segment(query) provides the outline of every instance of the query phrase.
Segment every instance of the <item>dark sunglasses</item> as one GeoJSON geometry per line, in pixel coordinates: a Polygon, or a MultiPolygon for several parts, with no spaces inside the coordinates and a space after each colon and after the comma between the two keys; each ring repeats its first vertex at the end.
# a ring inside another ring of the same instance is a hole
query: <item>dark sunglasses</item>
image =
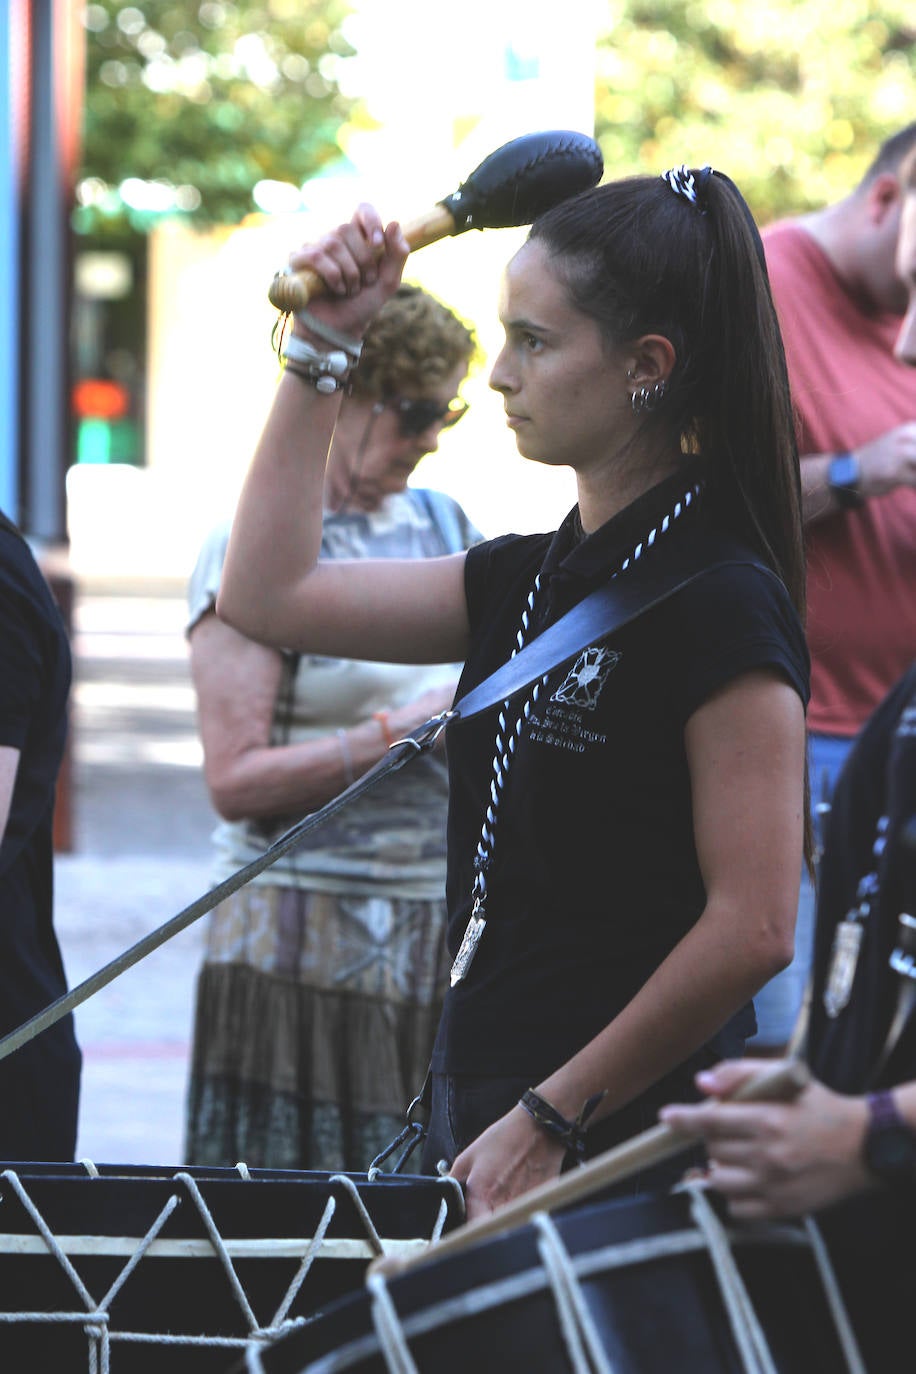
{"type": "Polygon", "coordinates": [[[443,428],[449,428],[455,425],[468,410],[468,404],[462,401],[454,401],[445,406],[433,399],[412,399],[404,397],[392,397],[386,399],[383,404],[397,413],[401,434],[406,437],[421,434],[434,423],[441,424],[443,428]]]}

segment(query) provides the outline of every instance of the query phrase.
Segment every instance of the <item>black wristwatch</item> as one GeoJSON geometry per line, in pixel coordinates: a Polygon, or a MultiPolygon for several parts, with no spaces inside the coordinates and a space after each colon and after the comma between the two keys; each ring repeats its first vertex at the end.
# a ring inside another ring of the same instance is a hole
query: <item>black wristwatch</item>
{"type": "Polygon", "coordinates": [[[866,1166],[875,1177],[891,1185],[916,1184],[916,1131],[903,1119],[896,1106],[892,1092],[882,1091],[867,1096],[869,1120],[864,1143],[864,1155],[866,1166]]]}
{"type": "Polygon", "coordinates": [[[851,509],[859,507],[864,503],[859,487],[861,475],[858,461],[852,452],[843,452],[835,455],[829,463],[827,477],[828,487],[840,507],[844,509],[851,509]]]}

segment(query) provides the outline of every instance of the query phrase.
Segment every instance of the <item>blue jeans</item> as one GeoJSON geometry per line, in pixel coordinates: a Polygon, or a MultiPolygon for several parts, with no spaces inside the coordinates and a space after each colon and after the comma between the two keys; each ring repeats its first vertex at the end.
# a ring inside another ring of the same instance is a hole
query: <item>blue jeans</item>
{"type": "MultiPolygon", "coordinates": [[[[759,1033],[748,1042],[748,1051],[752,1056],[755,1049],[771,1051],[779,1049],[789,1041],[800,1011],[810,972],[814,938],[816,907],[816,894],[807,870],[802,869],[795,936],[795,955],[791,964],[768,983],[754,998],[759,1033]]],[[[816,849],[822,845],[825,817],[818,816],[818,806],[830,802],[838,777],[854,742],[854,738],[812,733],[807,737],[812,814],[816,849]]]]}

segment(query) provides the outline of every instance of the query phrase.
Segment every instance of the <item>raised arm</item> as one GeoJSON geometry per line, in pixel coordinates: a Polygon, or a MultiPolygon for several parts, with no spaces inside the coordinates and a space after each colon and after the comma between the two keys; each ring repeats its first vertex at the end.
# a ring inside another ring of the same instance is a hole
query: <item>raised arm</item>
{"type": "MultiPolygon", "coordinates": [[[[462,555],[440,560],[319,563],[325,469],[343,392],[320,392],[306,379],[287,370],[281,379],[239,501],[228,548],[217,606],[218,615],[241,634],[265,644],[339,656],[403,662],[458,661],[465,655],[467,628],[462,555]]],[[[397,288],[409,248],[397,223],[384,229],[375,210],[363,204],[348,223],[290,255],[291,267],[311,269],[324,280],[328,293],[312,303],[310,313],[325,328],[358,342],[377,312],[397,288]]],[[[296,317],[293,333],[324,353],[329,343],[296,317]]]]}

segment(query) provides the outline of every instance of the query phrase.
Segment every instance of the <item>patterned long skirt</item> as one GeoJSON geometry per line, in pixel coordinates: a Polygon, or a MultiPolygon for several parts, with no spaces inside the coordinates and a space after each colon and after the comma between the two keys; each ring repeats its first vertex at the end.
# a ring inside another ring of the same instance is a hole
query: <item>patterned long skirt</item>
{"type": "Polygon", "coordinates": [[[211,912],[206,959],[199,977],[188,1101],[186,1156],[187,1163],[300,1169],[362,1171],[402,1128],[406,1107],[421,1088],[427,1069],[448,975],[445,902],[353,897],[249,884],[211,912]]]}

